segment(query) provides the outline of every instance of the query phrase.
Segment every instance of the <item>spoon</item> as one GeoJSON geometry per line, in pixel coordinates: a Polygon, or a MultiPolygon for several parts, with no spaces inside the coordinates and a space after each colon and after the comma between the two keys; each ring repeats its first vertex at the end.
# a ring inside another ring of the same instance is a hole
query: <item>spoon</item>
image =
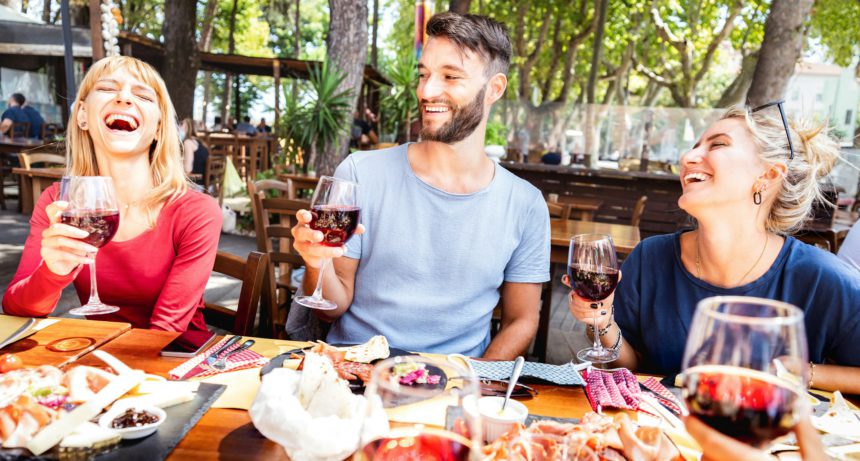
{"type": "Polygon", "coordinates": [[[501,408],[501,412],[503,412],[509,400],[518,380],[524,364],[525,360],[522,356],[518,356],[515,361],[513,366],[513,370],[509,381],[504,400],[503,404],[501,408]]]}

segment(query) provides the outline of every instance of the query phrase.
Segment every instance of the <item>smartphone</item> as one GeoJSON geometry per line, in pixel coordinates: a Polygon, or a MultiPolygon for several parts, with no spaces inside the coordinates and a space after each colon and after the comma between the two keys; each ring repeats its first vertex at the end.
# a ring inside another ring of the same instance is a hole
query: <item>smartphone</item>
{"type": "Polygon", "coordinates": [[[160,352],[161,356],[174,357],[191,357],[198,354],[213,344],[216,337],[215,333],[209,331],[189,330],[180,335],[164,347],[160,352]]]}

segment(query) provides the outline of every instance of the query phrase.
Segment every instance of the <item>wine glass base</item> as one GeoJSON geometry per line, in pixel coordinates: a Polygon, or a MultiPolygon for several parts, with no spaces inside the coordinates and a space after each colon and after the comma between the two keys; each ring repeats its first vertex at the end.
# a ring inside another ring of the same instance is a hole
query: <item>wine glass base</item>
{"type": "Polygon", "coordinates": [[[89,304],[76,308],[71,309],[69,313],[73,315],[84,316],[98,315],[102,315],[111,313],[119,311],[118,307],[101,303],[97,304],[89,304]]]}
{"type": "Polygon", "coordinates": [[[618,359],[619,352],[604,348],[603,349],[587,348],[577,352],[577,358],[582,361],[586,361],[594,363],[605,363],[614,361],[618,359]]]}
{"type": "Polygon", "coordinates": [[[295,298],[295,302],[301,305],[312,309],[325,310],[333,310],[337,308],[337,304],[323,298],[315,298],[311,296],[302,296],[295,298]]]}

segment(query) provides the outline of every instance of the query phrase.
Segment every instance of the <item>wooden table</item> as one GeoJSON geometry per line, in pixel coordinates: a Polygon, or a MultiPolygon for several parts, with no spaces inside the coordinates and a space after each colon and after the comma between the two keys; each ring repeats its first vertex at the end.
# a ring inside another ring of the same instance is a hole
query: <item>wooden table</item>
{"type": "Polygon", "coordinates": [[[3,135],[0,138],[0,209],[6,210],[5,194],[4,190],[5,182],[5,178],[7,171],[6,156],[15,156],[20,152],[41,148],[46,145],[44,141],[40,139],[30,138],[13,138],[3,135]]]}
{"type": "Polygon", "coordinates": [[[62,318],[50,325],[28,337],[18,341],[4,348],[2,352],[15,353],[27,366],[50,365],[61,367],[73,362],[99,347],[120,336],[131,329],[131,325],[127,323],[99,321],[79,319],[62,318]],[[80,349],[62,352],[49,347],[57,341],[71,338],[83,338],[82,345],[92,343],[80,349]]]}
{"type": "MultiPolygon", "coordinates": [[[[212,408],[206,413],[171,453],[168,460],[246,460],[250,459],[283,460],[288,459],[280,446],[262,436],[254,427],[247,412],[242,410],[212,408]]],[[[114,355],[133,368],[142,369],[150,373],[166,376],[169,371],[185,359],[161,357],[158,352],[178,334],[152,330],[132,329],[99,348],[114,355]]],[[[538,396],[530,400],[522,400],[532,414],[555,417],[578,418],[591,409],[582,388],[533,385],[538,391],[538,396]]],[[[104,366],[102,362],[90,355],[77,360],[77,364],[104,366]]],[[[68,328],[69,334],[76,334],[76,328],[68,328]]],[[[258,342],[272,341],[261,338],[258,342]]]]}
{"type": "Polygon", "coordinates": [[[308,192],[316,188],[320,178],[315,176],[309,176],[294,174],[278,174],[277,179],[281,181],[290,183],[291,185],[290,199],[296,199],[301,198],[305,195],[309,196],[308,192]],[[300,192],[304,192],[301,195],[300,192]]]}
{"type": "Polygon", "coordinates": [[[26,215],[32,213],[35,203],[41,195],[43,191],[49,187],[55,182],[60,180],[65,173],[65,168],[33,168],[29,169],[21,168],[14,168],[12,172],[20,176],[19,187],[19,191],[21,203],[21,212],[26,215]]]}

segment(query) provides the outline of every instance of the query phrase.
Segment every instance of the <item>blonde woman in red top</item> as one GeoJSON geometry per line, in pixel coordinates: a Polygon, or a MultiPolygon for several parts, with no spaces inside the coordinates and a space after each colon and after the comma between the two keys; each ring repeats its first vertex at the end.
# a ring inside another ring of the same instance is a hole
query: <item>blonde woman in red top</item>
{"type": "Polygon", "coordinates": [[[221,214],[214,199],[189,188],[183,165],[175,112],[163,80],[151,66],[134,58],[120,56],[103,59],[94,64],[83,79],[68,124],[67,140],[68,174],[75,176],[112,176],[120,206],[120,224],[114,239],[99,250],[77,239],[87,236],[86,232],[58,222],[60,213],[68,204],[57,201],[59,187],[55,184],[42,194],[33,212],[30,231],[18,269],[1,303],[6,314],[25,316],[46,316],[54,310],[63,289],[73,282],[82,303],[89,297],[90,271],[81,270],[91,254],[96,254],[99,295],[105,303],[121,307],[117,313],[99,316],[100,320],[126,321],[136,327],[175,331],[206,330],[202,314],[203,292],[215,259],[221,224],[221,214]]]}

